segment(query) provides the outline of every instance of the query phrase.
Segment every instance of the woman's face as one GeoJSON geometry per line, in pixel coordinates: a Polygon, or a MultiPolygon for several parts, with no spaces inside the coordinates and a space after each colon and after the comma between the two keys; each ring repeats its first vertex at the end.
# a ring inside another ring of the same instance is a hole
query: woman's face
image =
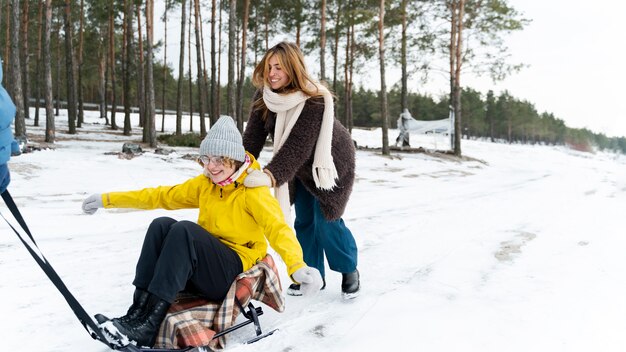
{"type": "Polygon", "coordinates": [[[224,158],[217,156],[201,156],[200,161],[204,168],[204,172],[205,176],[209,177],[214,183],[218,183],[223,181],[234,174],[236,170],[235,169],[234,165],[229,166],[229,164],[224,162],[224,158]]]}
{"type": "Polygon", "coordinates": [[[273,90],[278,90],[286,86],[288,83],[289,78],[287,74],[282,68],[279,63],[275,55],[272,55],[268,61],[269,68],[268,79],[270,86],[273,90]]]}

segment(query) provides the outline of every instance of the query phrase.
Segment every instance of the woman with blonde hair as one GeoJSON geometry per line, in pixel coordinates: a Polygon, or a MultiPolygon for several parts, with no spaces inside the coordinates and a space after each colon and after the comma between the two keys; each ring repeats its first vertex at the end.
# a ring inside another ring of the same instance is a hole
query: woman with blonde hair
{"type": "MultiPolygon", "coordinates": [[[[252,81],[258,89],[254,96],[252,108],[243,137],[244,146],[254,157],[258,157],[268,136],[272,137],[274,148],[273,157],[263,170],[252,170],[243,182],[247,187],[264,186],[275,187],[275,194],[288,220],[290,213],[290,204],[294,204],[296,216],[294,223],[297,237],[303,249],[305,262],[310,266],[318,269],[324,278],[324,254],[331,270],[342,273],[342,294],[348,298],[354,297],[360,289],[360,280],[357,268],[357,245],[351,232],[346,226],[342,218],[351,193],[355,175],[355,148],[349,132],[335,119],[333,97],[329,90],[322,84],[313,80],[307,72],[302,52],[294,43],[282,42],[268,50],[254,71],[252,81]]],[[[300,295],[300,285],[292,284],[287,293],[293,295],[300,295]]]]}

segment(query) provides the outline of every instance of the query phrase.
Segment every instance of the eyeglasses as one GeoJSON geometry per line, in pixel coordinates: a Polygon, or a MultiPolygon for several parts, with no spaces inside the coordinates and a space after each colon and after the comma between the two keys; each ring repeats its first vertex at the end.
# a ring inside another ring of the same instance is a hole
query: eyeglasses
{"type": "Polygon", "coordinates": [[[198,158],[198,162],[199,162],[201,166],[205,166],[212,162],[214,165],[219,166],[223,165],[225,160],[226,159],[222,156],[216,156],[202,155],[198,158]]]}

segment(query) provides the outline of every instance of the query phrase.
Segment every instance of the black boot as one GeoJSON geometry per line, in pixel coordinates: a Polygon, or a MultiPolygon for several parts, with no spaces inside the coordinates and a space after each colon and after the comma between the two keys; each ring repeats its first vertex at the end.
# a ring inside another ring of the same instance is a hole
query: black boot
{"type": "Polygon", "coordinates": [[[142,289],[137,288],[134,293],[133,298],[133,304],[129,308],[126,315],[113,319],[124,323],[128,323],[136,319],[145,314],[145,310],[149,300],[150,294],[146,291],[142,289]]]}
{"type": "Polygon", "coordinates": [[[147,346],[152,347],[155,343],[159,328],[167,313],[170,303],[161,299],[155,295],[149,294],[149,299],[145,309],[145,313],[141,316],[135,319],[125,323],[115,319],[112,322],[117,329],[120,335],[125,336],[129,343],[133,344],[139,347],[147,346]]]}
{"type": "Polygon", "coordinates": [[[342,284],[342,293],[345,298],[355,298],[360,288],[360,276],[358,270],[353,271],[355,272],[347,273],[343,273],[342,284]]]}
{"type": "MultiPolygon", "coordinates": [[[[149,296],[148,292],[140,288],[136,288],[133,295],[133,302],[125,315],[117,318],[112,319],[125,323],[127,323],[143,315],[146,306],[148,301],[149,296]]],[[[111,319],[101,314],[96,314],[95,317],[98,323],[101,324],[111,319]]]]}

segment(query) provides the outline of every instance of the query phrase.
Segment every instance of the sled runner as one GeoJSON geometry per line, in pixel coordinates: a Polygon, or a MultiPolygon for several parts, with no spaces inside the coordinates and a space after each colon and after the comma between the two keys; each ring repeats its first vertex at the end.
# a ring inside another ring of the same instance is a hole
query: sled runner
{"type": "Polygon", "coordinates": [[[281,313],[284,309],[284,299],[278,274],[273,259],[269,254],[249,270],[237,276],[223,302],[210,302],[197,297],[180,296],[170,309],[160,328],[154,348],[142,348],[132,345],[120,346],[113,341],[109,341],[100,327],[84,309],[69,290],[40,250],[17,207],[7,190],[1,195],[21,229],[16,229],[0,212],[0,215],[15,233],[37,263],[63,296],[78,319],[93,339],[101,342],[112,349],[129,352],[172,352],[176,351],[201,352],[223,348],[226,342],[226,334],[250,324],[254,325],[256,335],[246,343],[252,343],[272,334],[277,330],[263,334],[258,317],[263,314],[262,308],[253,306],[252,300],[259,300],[281,313]],[[235,325],[235,320],[241,312],[246,320],[235,325]]]}

